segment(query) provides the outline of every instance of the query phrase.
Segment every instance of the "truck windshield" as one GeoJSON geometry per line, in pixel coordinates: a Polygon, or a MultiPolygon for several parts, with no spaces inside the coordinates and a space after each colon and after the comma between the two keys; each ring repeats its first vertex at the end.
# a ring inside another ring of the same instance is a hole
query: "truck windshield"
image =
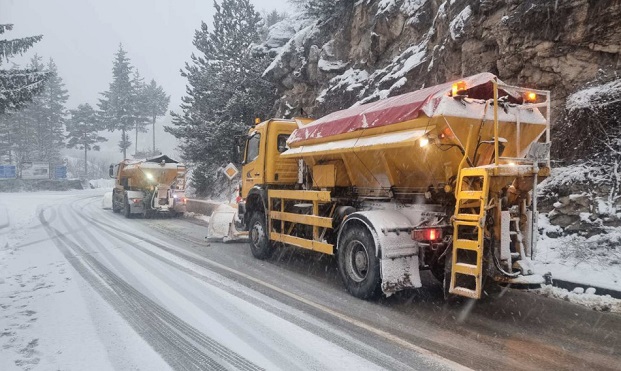
{"type": "Polygon", "coordinates": [[[247,144],[246,156],[245,163],[248,163],[253,161],[257,158],[259,154],[260,142],[260,134],[257,133],[248,139],[247,144]]]}

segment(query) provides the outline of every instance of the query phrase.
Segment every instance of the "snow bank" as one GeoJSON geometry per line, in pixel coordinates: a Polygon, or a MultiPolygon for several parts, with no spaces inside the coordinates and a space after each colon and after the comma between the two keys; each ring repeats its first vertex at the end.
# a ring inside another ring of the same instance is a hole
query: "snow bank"
{"type": "Polygon", "coordinates": [[[592,109],[607,105],[612,103],[619,102],[619,99],[615,99],[611,97],[621,94],[621,79],[617,79],[617,80],[601,85],[581,90],[574,93],[569,96],[566,101],[566,109],[569,111],[588,108],[592,109]]]}
{"type": "Polygon", "coordinates": [[[565,289],[556,287],[549,285],[545,285],[541,289],[533,290],[543,296],[564,300],[569,302],[586,306],[594,310],[608,312],[621,313],[621,300],[613,298],[609,295],[596,295],[594,288],[587,288],[586,292],[584,289],[577,288],[571,292],[565,289]]]}
{"type": "Polygon", "coordinates": [[[91,180],[88,182],[91,189],[104,188],[114,188],[115,183],[115,179],[105,179],[101,178],[103,179],[95,179],[91,180]]]}

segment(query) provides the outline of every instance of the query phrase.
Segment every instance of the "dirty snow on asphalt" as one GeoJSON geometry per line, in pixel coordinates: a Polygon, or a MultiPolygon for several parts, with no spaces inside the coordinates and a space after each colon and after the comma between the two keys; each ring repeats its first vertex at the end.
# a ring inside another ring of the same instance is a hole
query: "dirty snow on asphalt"
{"type": "MultiPolygon", "coordinates": [[[[265,308],[271,306],[290,313],[295,310],[165,251],[174,248],[173,242],[155,240],[148,233],[132,230],[130,221],[101,208],[102,189],[72,193],[41,192],[24,194],[0,194],[0,345],[0,370],[55,369],[144,369],[148,370],[181,369],[377,369],[381,367],[325,339],[281,318],[265,308]],[[255,306],[256,299],[270,304],[255,306]],[[246,297],[253,297],[254,302],[246,301],[246,297]],[[131,233],[118,233],[122,229],[131,233]]],[[[373,351],[360,344],[362,354],[373,351]]],[[[325,326],[325,333],[338,331],[325,326]]]]}

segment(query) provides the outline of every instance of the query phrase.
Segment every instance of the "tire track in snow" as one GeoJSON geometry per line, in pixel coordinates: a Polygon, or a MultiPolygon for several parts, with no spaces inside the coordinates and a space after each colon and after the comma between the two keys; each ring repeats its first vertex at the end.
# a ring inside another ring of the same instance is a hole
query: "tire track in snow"
{"type": "Polygon", "coordinates": [[[39,220],[54,243],[81,276],[108,302],[127,320],[130,324],[173,368],[183,370],[199,370],[203,369],[218,370],[225,370],[231,368],[250,371],[263,369],[202,334],[135,289],[98,261],[85,250],[62,233],[50,225],[44,215],[46,210],[51,210],[55,213],[55,209],[48,208],[40,211],[39,220]],[[80,259],[75,257],[72,251],[80,256],[80,259]],[[208,351],[211,355],[198,348],[200,347],[208,351]]]}
{"type": "MultiPolygon", "coordinates": [[[[433,368],[461,370],[469,370],[469,368],[456,362],[452,361],[424,348],[418,346],[400,337],[356,319],[332,309],[295,294],[234,269],[211,260],[204,258],[196,258],[168,246],[160,242],[153,239],[145,238],[145,236],[130,232],[87,215],[83,211],[86,206],[84,204],[79,212],[84,218],[100,229],[108,228],[114,231],[140,240],[146,242],[167,252],[199,266],[211,270],[214,268],[228,272],[274,291],[317,310],[333,317],[340,321],[351,324],[355,327],[369,332],[403,348],[413,351],[425,360],[428,365],[433,365],[433,368]]],[[[188,242],[197,243],[187,238],[180,238],[188,242]]]]}
{"type": "MultiPolygon", "coordinates": [[[[217,309],[206,301],[202,301],[201,309],[248,344],[275,364],[281,366],[284,370],[325,369],[326,365],[319,363],[309,354],[302,349],[289,346],[287,339],[261,323],[256,323],[253,327],[263,336],[270,336],[274,343],[280,344],[276,350],[262,339],[235,322],[230,318],[236,313],[241,316],[246,314],[241,313],[237,308],[229,304],[226,313],[222,313],[222,309],[217,309]],[[297,363],[291,360],[296,359],[297,363]]],[[[106,229],[102,229],[88,220],[86,215],[78,211],[79,215],[90,223],[82,226],[83,234],[86,234],[91,244],[98,246],[101,253],[116,267],[122,266],[121,262],[114,264],[117,259],[109,254],[108,249],[88,231],[88,227],[93,226],[115,239],[120,241],[129,246],[185,273],[200,279],[193,271],[172,262],[125,238],[119,236],[114,232],[106,229]]],[[[60,213],[59,218],[68,228],[71,224],[64,219],[64,214],[60,213]]],[[[77,236],[72,237],[81,244],[86,245],[83,239],[77,236]]],[[[182,287],[172,288],[179,292],[185,289],[182,287]]],[[[206,336],[197,330],[197,336],[206,336]]],[[[132,259],[136,260],[133,256],[126,255],[132,259]]],[[[144,265],[145,270],[151,268],[144,265]]],[[[76,217],[76,223],[80,222],[76,217]]]]}

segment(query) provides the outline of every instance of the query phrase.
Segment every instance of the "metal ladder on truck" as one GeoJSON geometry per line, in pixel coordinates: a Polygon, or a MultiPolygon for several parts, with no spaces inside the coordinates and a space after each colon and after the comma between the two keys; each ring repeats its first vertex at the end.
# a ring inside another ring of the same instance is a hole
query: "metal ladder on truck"
{"type": "Polygon", "coordinates": [[[474,167],[461,169],[458,176],[456,195],[456,205],[453,223],[454,228],[453,239],[451,280],[449,289],[449,293],[475,299],[480,299],[482,290],[483,259],[484,239],[484,231],[489,190],[489,175],[486,169],[474,167]],[[465,185],[474,183],[478,183],[477,190],[465,189],[465,185]]]}

